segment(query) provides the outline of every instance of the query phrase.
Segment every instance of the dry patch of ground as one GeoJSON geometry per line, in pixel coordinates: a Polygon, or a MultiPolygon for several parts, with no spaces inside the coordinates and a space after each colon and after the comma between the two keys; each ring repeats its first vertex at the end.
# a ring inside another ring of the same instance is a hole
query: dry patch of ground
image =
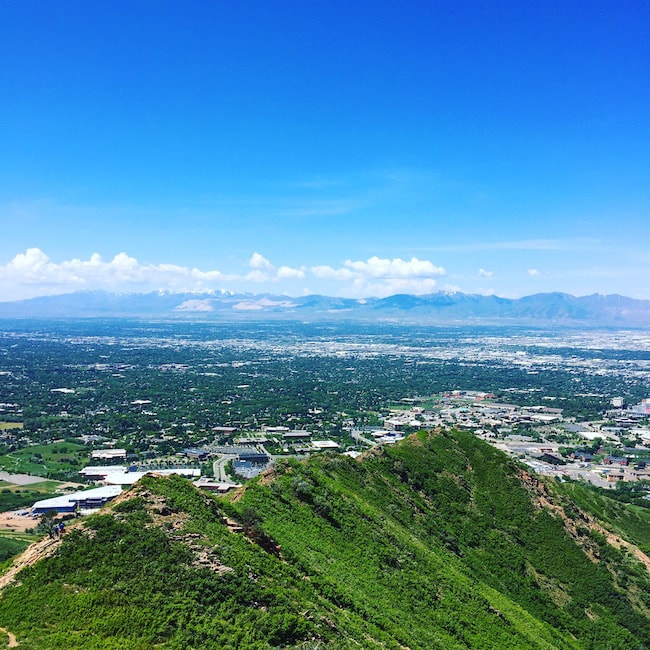
{"type": "Polygon", "coordinates": [[[14,634],[9,631],[5,628],[0,627],[0,632],[1,632],[7,635],[8,639],[7,647],[11,648],[20,646],[14,634]]]}
{"type": "Polygon", "coordinates": [[[24,427],[24,423],[12,422],[0,422],[0,430],[21,429],[24,427]]]}
{"type": "Polygon", "coordinates": [[[56,551],[60,543],[60,539],[47,537],[32,544],[20,555],[16,558],[11,566],[0,578],[0,591],[14,581],[17,575],[22,569],[32,565],[40,560],[53,555],[56,551]]]}
{"type": "Polygon", "coordinates": [[[623,539],[618,535],[606,529],[593,517],[581,510],[579,524],[567,515],[562,507],[553,501],[545,484],[534,476],[527,472],[522,470],[519,477],[533,495],[535,501],[538,507],[544,507],[553,512],[562,519],[565,529],[583,548],[592,560],[598,561],[598,556],[596,545],[591,543],[578,533],[578,526],[588,529],[603,535],[608,543],[618,549],[624,548],[644,565],[647,571],[650,572],[650,557],[644,553],[637,547],[623,539]]]}
{"type": "Polygon", "coordinates": [[[13,531],[23,533],[28,529],[34,529],[39,520],[29,516],[18,515],[14,512],[6,512],[4,513],[0,513],[0,533],[4,531],[13,531]]]}
{"type": "Polygon", "coordinates": [[[4,471],[0,471],[0,480],[8,483],[12,485],[24,486],[47,481],[47,478],[25,474],[14,474],[4,471]]]}

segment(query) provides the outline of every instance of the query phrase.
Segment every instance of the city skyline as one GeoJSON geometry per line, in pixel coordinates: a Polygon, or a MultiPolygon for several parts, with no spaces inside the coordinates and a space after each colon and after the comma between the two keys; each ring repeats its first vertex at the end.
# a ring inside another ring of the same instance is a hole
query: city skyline
{"type": "Polygon", "coordinates": [[[556,290],[576,295],[616,293],[650,299],[650,255],[644,235],[650,222],[650,33],[650,6],[644,2],[458,2],[358,3],[261,2],[223,3],[121,3],[4,3],[0,9],[3,145],[0,149],[0,301],[82,290],[141,291],[226,291],[300,295],[312,293],[359,298],[394,294],[457,291],[515,297],[556,290]]]}

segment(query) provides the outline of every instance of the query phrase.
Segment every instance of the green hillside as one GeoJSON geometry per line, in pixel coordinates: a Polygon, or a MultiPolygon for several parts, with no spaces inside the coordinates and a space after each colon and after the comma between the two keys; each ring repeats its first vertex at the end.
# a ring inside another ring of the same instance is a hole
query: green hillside
{"type": "Polygon", "coordinates": [[[607,496],[603,491],[586,484],[574,482],[567,482],[558,486],[560,493],[569,498],[571,502],[584,512],[590,513],[597,517],[605,524],[606,528],[621,536],[629,542],[636,545],[647,554],[650,554],[650,508],[620,502],[607,496]]]}
{"type": "Polygon", "coordinates": [[[372,451],[361,462],[342,456],[317,456],[303,463],[287,462],[228,499],[211,498],[180,478],[147,477],[111,506],[67,534],[56,554],[25,569],[0,598],[0,626],[15,634],[21,648],[396,648],[603,648],[638,649],[650,647],[650,575],[629,550],[616,550],[570,496],[528,474],[506,456],[466,433],[420,433],[395,446],[372,451]]]}

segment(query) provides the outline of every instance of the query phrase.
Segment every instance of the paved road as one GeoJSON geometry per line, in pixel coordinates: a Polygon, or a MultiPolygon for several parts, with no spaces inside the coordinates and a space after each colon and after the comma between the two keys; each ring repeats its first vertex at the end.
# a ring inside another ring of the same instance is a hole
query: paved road
{"type": "Polygon", "coordinates": [[[225,469],[228,462],[237,459],[237,454],[220,454],[213,464],[213,470],[215,479],[224,483],[234,483],[230,476],[226,473],[225,469]]]}
{"type": "Polygon", "coordinates": [[[0,481],[4,481],[12,484],[19,485],[27,485],[46,481],[48,479],[41,477],[23,474],[13,474],[2,471],[0,471],[0,481]]]}
{"type": "Polygon", "coordinates": [[[351,433],[351,437],[356,440],[363,443],[367,444],[371,446],[376,446],[378,443],[374,440],[363,436],[359,430],[353,430],[351,433]]]}

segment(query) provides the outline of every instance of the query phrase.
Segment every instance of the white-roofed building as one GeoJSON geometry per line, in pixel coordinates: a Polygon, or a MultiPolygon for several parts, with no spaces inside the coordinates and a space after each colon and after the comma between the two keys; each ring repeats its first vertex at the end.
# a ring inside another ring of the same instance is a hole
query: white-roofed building
{"type": "Polygon", "coordinates": [[[77,503],[80,510],[89,510],[98,509],[120,494],[123,489],[119,486],[113,486],[109,485],[68,495],[70,499],[77,503]]]}
{"type": "Polygon", "coordinates": [[[36,502],[32,507],[32,514],[41,514],[54,511],[58,513],[70,513],[80,510],[92,510],[99,509],[109,501],[121,493],[121,487],[111,485],[73,493],[36,502]]]}
{"type": "Polygon", "coordinates": [[[80,475],[90,480],[99,481],[103,480],[108,474],[115,473],[123,473],[127,471],[126,466],[87,466],[79,472],[80,475]]]}
{"type": "Polygon", "coordinates": [[[312,440],[312,446],[316,449],[320,450],[333,449],[339,449],[339,444],[331,440],[312,440]]]}
{"type": "Polygon", "coordinates": [[[70,495],[60,496],[38,501],[33,505],[31,510],[32,514],[42,514],[48,512],[56,511],[58,513],[71,513],[76,511],[78,504],[70,499],[70,495]]]}
{"type": "Polygon", "coordinates": [[[127,453],[125,449],[109,449],[95,450],[91,452],[91,458],[101,460],[126,460],[127,453]]]}

